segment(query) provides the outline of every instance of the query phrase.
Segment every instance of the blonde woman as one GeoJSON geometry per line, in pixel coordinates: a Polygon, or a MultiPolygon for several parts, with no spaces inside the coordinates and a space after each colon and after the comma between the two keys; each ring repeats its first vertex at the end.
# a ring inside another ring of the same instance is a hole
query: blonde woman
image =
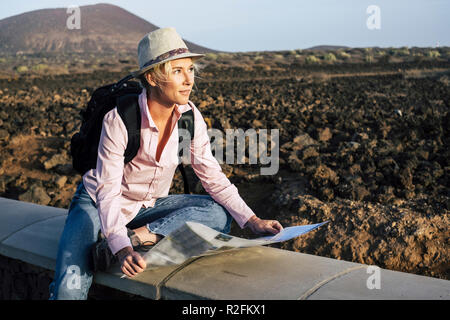
{"type": "Polygon", "coordinates": [[[98,234],[101,229],[108,252],[118,258],[123,274],[131,277],[145,270],[147,264],[136,249],[147,250],[162,238],[183,225],[187,221],[199,222],[220,232],[229,233],[233,217],[241,228],[249,227],[254,233],[277,233],[283,228],[276,220],[263,220],[257,217],[240,196],[237,189],[226,177],[211,152],[206,124],[200,112],[189,100],[194,81],[194,61],[204,56],[190,52],[174,28],[162,28],[148,34],[139,42],[138,51],[139,69],[133,75],[140,79],[144,88],[139,96],[139,104],[141,115],[141,143],[137,154],[130,163],[124,164],[124,152],[127,145],[127,132],[116,107],[104,116],[98,151],[97,166],[85,174],[72,200],[63,233],[60,239],[54,280],[50,286],[50,299],[86,299],[93,277],[91,249],[95,243],[99,243],[98,234]],[[193,110],[195,131],[190,148],[192,168],[209,195],[168,194],[178,161],[178,142],[177,121],[187,110],[193,110]],[[80,273],[80,287],[69,284],[75,267],[80,273]]]}

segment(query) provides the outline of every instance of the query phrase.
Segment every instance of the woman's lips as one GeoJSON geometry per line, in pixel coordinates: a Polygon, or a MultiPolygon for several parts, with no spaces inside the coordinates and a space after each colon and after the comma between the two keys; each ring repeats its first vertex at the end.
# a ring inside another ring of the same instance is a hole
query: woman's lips
{"type": "Polygon", "coordinates": [[[191,90],[185,90],[183,91],[178,91],[183,95],[189,95],[191,90]]]}

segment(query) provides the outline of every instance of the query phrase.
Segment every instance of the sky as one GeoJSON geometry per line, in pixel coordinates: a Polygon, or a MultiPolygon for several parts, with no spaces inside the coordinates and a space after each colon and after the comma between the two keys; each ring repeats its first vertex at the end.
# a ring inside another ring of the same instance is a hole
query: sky
{"type": "Polygon", "coordinates": [[[215,50],[233,52],[291,50],[304,49],[319,45],[341,45],[351,47],[415,47],[450,46],[450,0],[269,0],[125,0],[100,1],[46,0],[34,1],[24,0],[0,1],[0,19],[30,11],[47,8],[66,8],[72,5],[80,6],[102,2],[117,5],[159,27],[174,27],[184,39],[215,50]],[[376,10],[367,11],[370,6],[376,6],[376,10]]]}

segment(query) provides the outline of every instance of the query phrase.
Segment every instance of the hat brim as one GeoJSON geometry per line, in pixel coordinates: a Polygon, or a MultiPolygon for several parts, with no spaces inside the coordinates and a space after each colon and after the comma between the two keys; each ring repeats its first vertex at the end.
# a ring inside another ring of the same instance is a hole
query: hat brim
{"type": "Polygon", "coordinates": [[[205,54],[199,54],[187,52],[188,53],[183,53],[163,60],[145,67],[139,70],[135,71],[132,72],[132,75],[136,78],[138,77],[147,71],[159,65],[169,61],[185,58],[192,58],[196,60],[205,56],[205,54]]]}

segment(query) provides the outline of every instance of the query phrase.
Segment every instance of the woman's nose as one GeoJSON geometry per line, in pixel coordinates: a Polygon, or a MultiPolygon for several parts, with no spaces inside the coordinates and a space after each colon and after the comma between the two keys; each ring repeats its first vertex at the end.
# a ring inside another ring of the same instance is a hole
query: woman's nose
{"type": "Polygon", "coordinates": [[[193,74],[188,72],[184,72],[184,84],[190,85],[193,82],[194,76],[193,74]]]}

